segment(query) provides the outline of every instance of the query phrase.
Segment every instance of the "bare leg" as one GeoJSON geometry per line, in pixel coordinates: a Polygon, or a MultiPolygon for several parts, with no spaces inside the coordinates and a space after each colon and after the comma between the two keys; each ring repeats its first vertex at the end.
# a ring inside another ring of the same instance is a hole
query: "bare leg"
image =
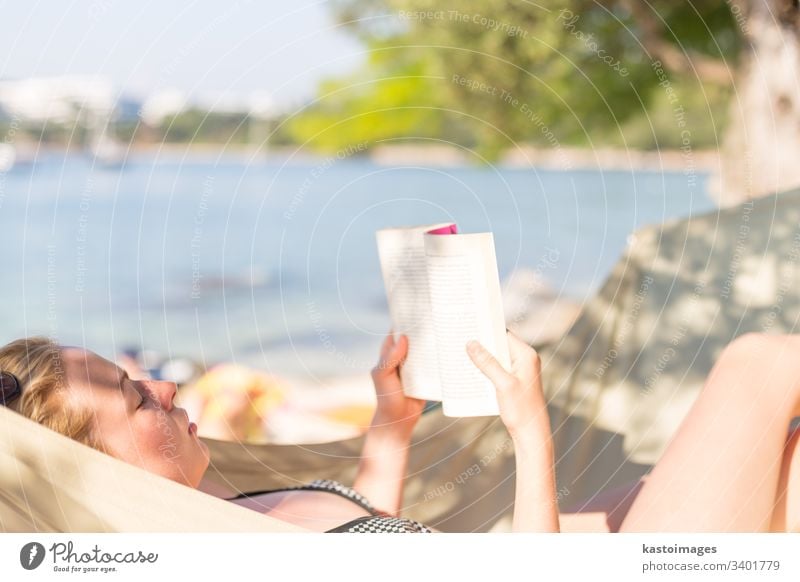
{"type": "Polygon", "coordinates": [[[780,475],[775,510],[772,518],[771,531],[791,531],[800,532],[800,427],[790,435],[785,448],[784,457],[780,475]]]}
{"type": "MultiPolygon", "coordinates": [[[[561,528],[563,532],[617,532],[646,480],[645,476],[640,481],[632,482],[594,496],[590,500],[580,503],[560,515],[561,528]]],[[[778,488],[770,530],[777,532],[791,531],[800,532],[800,426],[789,434],[784,450],[778,488]]]]}
{"type": "Polygon", "coordinates": [[[738,339],[726,348],[710,375],[703,390],[661,459],[650,474],[622,524],[620,531],[768,531],[777,505],[788,426],[791,420],[800,410],[800,339],[794,336],[769,336],[749,334],[738,339]]]}

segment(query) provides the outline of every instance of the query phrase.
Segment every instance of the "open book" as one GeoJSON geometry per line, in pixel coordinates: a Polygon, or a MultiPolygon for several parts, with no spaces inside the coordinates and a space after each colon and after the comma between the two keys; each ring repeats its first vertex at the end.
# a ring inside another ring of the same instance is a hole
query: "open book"
{"type": "Polygon", "coordinates": [[[492,233],[458,234],[455,223],[443,223],[424,226],[383,229],[377,232],[378,250],[394,333],[407,335],[409,342],[409,353],[400,373],[406,394],[419,399],[443,401],[443,414],[456,417],[494,415],[499,413],[494,385],[473,365],[466,351],[466,343],[473,339],[479,341],[507,369],[511,369],[493,237],[492,233]]]}

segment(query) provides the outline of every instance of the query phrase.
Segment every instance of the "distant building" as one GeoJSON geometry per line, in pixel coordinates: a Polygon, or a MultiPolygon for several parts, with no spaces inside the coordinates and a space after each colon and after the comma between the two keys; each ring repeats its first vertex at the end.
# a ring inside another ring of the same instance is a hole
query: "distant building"
{"type": "Polygon", "coordinates": [[[114,109],[117,97],[111,83],[104,78],[91,76],[64,76],[0,81],[0,105],[8,116],[22,120],[35,121],[70,122],[81,116],[97,119],[106,119],[114,109]]]}
{"type": "Polygon", "coordinates": [[[223,114],[244,114],[257,119],[271,119],[279,114],[271,94],[262,90],[245,94],[227,93],[210,93],[190,96],[178,89],[162,89],[142,99],[118,91],[108,79],[95,76],[58,76],[8,80],[0,80],[0,120],[16,119],[22,122],[49,123],[73,123],[80,120],[82,124],[99,131],[108,123],[143,122],[154,127],[160,125],[164,119],[190,109],[194,109],[223,114]]]}
{"type": "Polygon", "coordinates": [[[186,94],[176,89],[167,89],[155,93],[149,96],[142,105],[139,114],[142,120],[149,125],[157,126],[167,117],[175,115],[183,111],[188,108],[188,100],[186,94]]]}
{"type": "Polygon", "coordinates": [[[140,121],[140,115],[143,104],[142,100],[126,95],[121,95],[116,104],[116,105],[113,117],[113,121],[118,122],[136,122],[140,121]]]}
{"type": "Polygon", "coordinates": [[[279,113],[278,107],[271,93],[264,91],[258,91],[251,93],[248,97],[247,102],[249,110],[249,114],[254,117],[266,119],[277,117],[279,113]]]}

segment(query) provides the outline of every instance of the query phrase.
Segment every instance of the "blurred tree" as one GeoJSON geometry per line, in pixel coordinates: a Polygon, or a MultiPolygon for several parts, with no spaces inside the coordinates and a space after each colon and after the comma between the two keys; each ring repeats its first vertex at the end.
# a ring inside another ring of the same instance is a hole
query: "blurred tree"
{"type": "Polygon", "coordinates": [[[405,55],[396,53],[389,59],[390,53],[378,49],[371,53],[367,68],[368,74],[359,74],[343,79],[326,81],[321,84],[317,101],[298,114],[287,119],[283,129],[295,142],[331,152],[366,142],[370,146],[388,138],[407,137],[439,137],[443,130],[441,113],[434,109],[438,103],[432,96],[434,86],[423,61],[402,61],[405,55]]]}
{"type": "MultiPolygon", "coordinates": [[[[392,114],[385,109],[412,104],[432,107],[425,120],[426,135],[445,129],[476,146],[491,158],[520,140],[554,148],[564,144],[657,146],[666,139],[672,145],[680,142],[680,132],[670,108],[663,108],[659,134],[643,132],[643,119],[656,101],[670,99],[652,63],[662,60],[668,83],[697,124],[702,124],[705,139],[716,137],[713,128],[721,123],[718,106],[725,101],[730,78],[722,56],[735,59],[742,46],[729,8],[720,2],[676,3],[663,0],[654,3],[653,19],[640,9],[648,4],[624,0],[609,1],[566,0],[551,8],[531,2],[504,2],[489,0],[462,0],[447,7],[432,0],[335,0],[336,16],[370,48],[370,59],[354,80],[371,85],[371,100],[354,97],[346,82],[338,92],[321,91],[319,102],[290,124],[298,137],[311,138],[302,120],[321,110],[366,114],[373,102],[379,102],[384,110],[381,118],[368,125],[386,125],[379,131],[384,137],[415,135],[414,126],[390,122],[392,114]],[[407,76],[415,68],[424,78],[407,76]],[[394,101],[388,88],[404,98],[394,101]],[[408,91],[397,90],[397,83],[407,85],[408,91]]],[[[324,142],[345,142],[364,134],[342,130],[348,124],[339,117],[338,136],[324,142]]]]}
{"type": "Polygon", "coordinates": [[[723,203],[730,203],[800,186],[800,165],[796,162],[800,147],[800,2],[796,0],[728,0],[739,31],[747,42],[742,65],[737,72],[736,87],[730,110],[730,128],[726,135],[720,189],[723,203]]]}
{"type": "Polygon", "coordinates": [[[463,0],[446,5],[434,0],[332,0],[337,19],[368,46],[370,56],[363,68],[350,78],[324,83],[317,102],[286,121],[286,130],[295,140],[331,150],[358,142],[397,137],[439,137],[474,146],[491,157],[521,141],[555,148],[568,144],[589,146],[682,147],[686,155],[701,147],[718,147],[728,119],[726,191],[749,195],[785,186],[776,176],[800,183],[800,165],[783,160],[796,152],[800,133],[800,104],[798,100],[798,0],[696,0],[688,3],[665,0],[567,0],[555,2],[463,0]],[[752,168],[769,168],[773,181],[752,174],[752,168]]]}
{"type": "Polygon", "coordinates": [[[189,109],[163,119],[159,129],[164,142],[197,143],[229,143],[240,144],[247,143],[249,117],[245,112],[231,113],[224,113],[212,112],[196,109],[189,109]]]}

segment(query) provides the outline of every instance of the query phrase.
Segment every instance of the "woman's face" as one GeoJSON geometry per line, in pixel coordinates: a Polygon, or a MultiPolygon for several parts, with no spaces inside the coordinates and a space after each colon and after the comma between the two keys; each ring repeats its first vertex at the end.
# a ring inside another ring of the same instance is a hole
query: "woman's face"
{"type": "Polygon", "coordinates": [[[61,351],[67,378],[70,403],[76,407],[87,408],[95,412],[95,428],[98,437],[108,453],[119,459],[192,487],[197,487],[209,463],[208,447],[197,436],[196,426],[189,419],[185,409],[175,407],[173,401],[176,391],[175,383],[149,380],[130,379],[125,371],[94,353],[78,348],[64,347],[61,351]]]}

